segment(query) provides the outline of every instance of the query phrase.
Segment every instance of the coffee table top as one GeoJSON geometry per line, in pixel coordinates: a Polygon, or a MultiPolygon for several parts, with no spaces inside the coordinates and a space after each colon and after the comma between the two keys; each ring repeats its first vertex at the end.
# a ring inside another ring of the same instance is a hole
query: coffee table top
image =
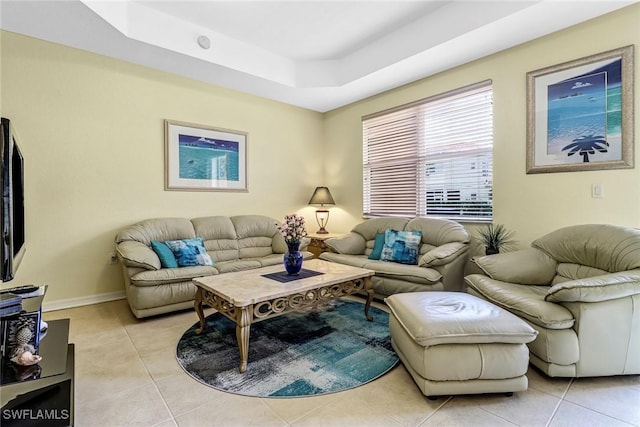
{"type": "Polygon", "coordinates": [[[238,307],[242,307],[284,296],[315,289],[334,284],[338,284],[352,280],[373,276],[375,271],[316,259],[304,261],[303,268],[323,273],[323,274],[284,283],[262,276],[266,274],[281,272],[285,270],[282,264],[260,268],[203,277],[192,279],[199,286],[223,298],[238,307]]]}

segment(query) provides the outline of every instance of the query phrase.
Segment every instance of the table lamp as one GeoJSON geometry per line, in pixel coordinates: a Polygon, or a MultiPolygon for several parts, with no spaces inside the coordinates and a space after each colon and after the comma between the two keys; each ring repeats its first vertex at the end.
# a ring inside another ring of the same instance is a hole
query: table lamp
{"type": "MultiPolygon", "coordinates": [[[[330,205],[335,205],[334,200],[328,188],[326,187],[316,187],[316,188],[308,204],[311,205],[319,205],[323,208],[325,204],[330,205]]],[[[315,215],[316,215],[316,219],[320,228],[317,232],[317,234],[327,234],[329,233],[325,228],[329,218],[329,212],[327,209],[317,209],[315,215]]]]}

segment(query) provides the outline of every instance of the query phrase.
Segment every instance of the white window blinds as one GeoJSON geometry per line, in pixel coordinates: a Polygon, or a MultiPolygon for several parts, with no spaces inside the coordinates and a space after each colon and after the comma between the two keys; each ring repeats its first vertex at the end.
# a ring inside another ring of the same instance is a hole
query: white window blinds
{"type": "Polygon", "coordinates": [[[493,142],[492,119],[492,94],[491,81],[472,86],[363,118],[363,209],[365,217],[378,216],[430,216],[472,221],[487,221],[492,219],[492,150],[493,142]]]}

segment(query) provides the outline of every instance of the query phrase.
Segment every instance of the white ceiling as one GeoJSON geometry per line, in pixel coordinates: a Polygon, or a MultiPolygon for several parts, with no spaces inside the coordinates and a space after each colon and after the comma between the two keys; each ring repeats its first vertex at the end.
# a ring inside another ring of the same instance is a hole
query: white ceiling
{"type": "Polygon", "coordinates": [[[575,0],[513,1],[436,1],[432,0],[412,1],[226,1],[116,0],[104,1],[82,0],[56,1],[0,0],[0,28],[82,49],[322,112],[327,111],[542,36],[626,6],[637,1],[581,1],[575,0]],[[196,40],[204,35],[211,41],[208,49],[201,48],[196,40]]]}

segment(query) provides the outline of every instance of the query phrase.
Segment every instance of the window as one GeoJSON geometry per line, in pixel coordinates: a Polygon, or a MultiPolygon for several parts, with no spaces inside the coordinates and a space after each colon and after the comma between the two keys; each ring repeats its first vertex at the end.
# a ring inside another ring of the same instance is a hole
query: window
{"type": "Polygon", "coordinates": [[[384,216],[429,216],[471,221],[490,221],[492,217],[492,173],[493,119],[491,82],[487,81],[451,92],[426,99],[363,118],[363,212],[365,217],[384,216]]]}

